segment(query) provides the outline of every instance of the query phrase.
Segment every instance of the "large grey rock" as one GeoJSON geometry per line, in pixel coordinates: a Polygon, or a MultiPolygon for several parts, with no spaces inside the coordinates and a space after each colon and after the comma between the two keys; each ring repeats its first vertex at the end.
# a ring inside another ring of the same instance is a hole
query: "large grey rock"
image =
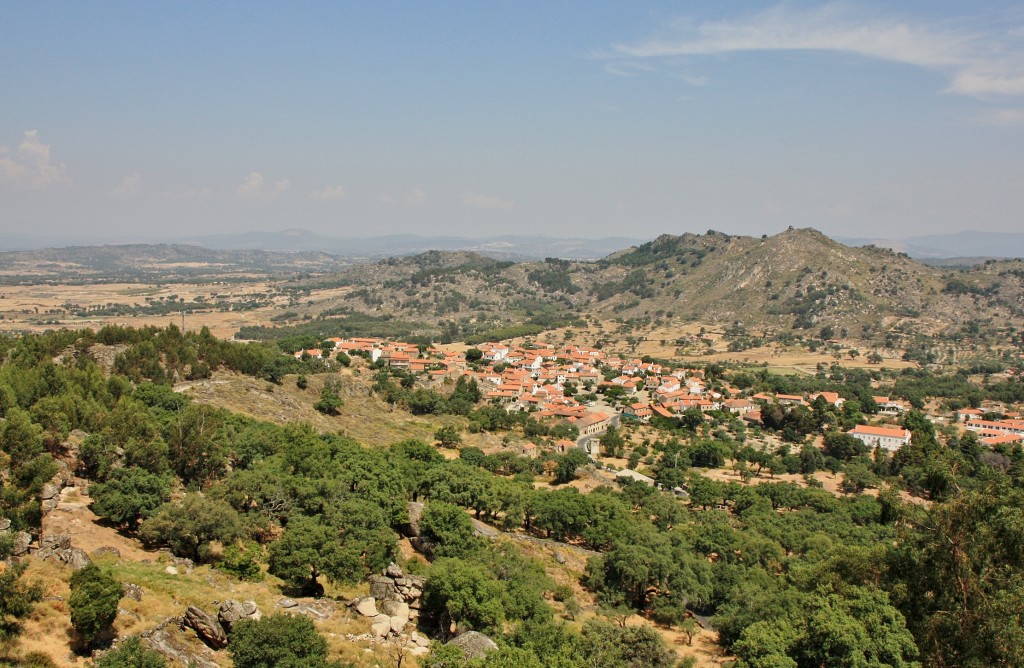
{"type": "Polygon", "coordinates": [[[369,577],[370,593],[372,597],[379,601],[397,599],[399,595],[393,580],[383,575],[375,575],[369,577]]]}
{"type": "Polygon", "coordinates": [[[82,549],[71,547],[71,536],[60,534],[47,534],[42,537],[39,548],[36,554],[37,558],[66,564],[74,570],[79,570],[92,562],[89,556],[82,549]]]}
{"type": "Polygon", "coordinates": [[[32,539],[30,534],[24,531],[20,531],[14,534],[14,542],[12,552],[12,556],[19,557],[27,555],[29,552],[32,539]]]}
{"type": "Polygon", "coordinates": [[[71,537],[64,534],[47,534],[41,537],[37,556],[40,558],[45,558],[54,551],[58,550],[69,549],[71,546],[71,537]]]}
{"type": "Polygon", "coordinates": [[[52,481],[44,484],[40,493],[40,500],[46,500],[55,499],[59,495],[63,485],[62,485],[52,481]]]}
{"type": "Polygon", "coordinates": [[[240,621],[249,620],[257,621],[262,618],[262,614],[254,601],[246,601],[228,600],[220,603],[218,614],[218,619],[227,633],[230,633],[233,625],[240,621]]]}
{"type": "Polygon", "coordinates": [[[194,606],[189,606],[184,617],[184,624],[193,629],[200,638],[210,647],[214,649],[221,649],[227,646],[227,636],[218,619],[194,606]]]}
{"type": "Polygon", "coordinates": [[[471,523],[475,534],[487,538],[496,538],[499,532],[492,527],[474,518],[470,518],[471,523]]]}
{"type": "Polygon", "coordinates": [[[384,638],[391,632],[391,619],[384,615],[379,615],[373,619],[371,626],[371,632],[375,637],[384,638]]]}
{"type": "Polygon", "coordinates": [[[393,617],[389,617],[390,625],[390,629],[393,634],[398,635],[402,633],[409,622],[408,618],[393,617]]]}
{"type": "Polygon", "coordinates": [[[494,641],[485,635],[475,631],[468,631],[457,636],[445,644],[456,646],[460,648],[467,659],[472,660],[483,658],[490,652],[499,648],[494,641]]]}
{"type": "Polygon", "coordinates": [[[402,602],[390,600],[388,601],[382,601],[379,607],[379,612],[390,617],[399,617],[408,621],[410,614],[410,608],[408,604],[403,601],[402,602]]]}
{"type": "Polygon", "coordinates": [[[407,502],[407,513],[409,521],[401,527],[403,534],[410,538],[419,537],[421,534],[420,526],[419,524],[426,505],[422,503],[416,502],[407,502]]]}
{"type": "Polygon", "coordinates": [[[353,607],[359,614],[365,617],[375,617],[379,614],[376,604],[376,599],[373,597],[366,597],[359,599],[353,607]]]}
{"type": "Polygon", "coordinates": [[[71,548],[69,549],[56,552],[53,556],[57,560],[70,566],[72,570],[77,571],[89,565],[91,560],[86,552],[79,548],[71,548]]]}
{"type": "Polygon", "coordinates": [[[140,634],[143,641],[148,646],[168,659],[171,665],[194,666],[198,668],[220,668],[220,664],[215,661],[213,652],[206,647],[188,639],[182,631],[182,618],[174,617],[166,620],[153,629],[140,634]]]}
{"type": "Polygon", "coordinates": [[[391,562],[386,568],[383,574],[397,582],[401,579],[404,579],[405,575],[401,568],[395,563],[391,562]]]}
{"type": "Polygon", "coordinates": [[[436,541],[430,538],[422,536],[419,536],[410,538],[410,543],[413,548],[420,553],[429,558],[433,556],[433,552],[437,545],[436,541]]]}
{"type": "Polygon", "coordinates": [[[0,533],[5,533],[11,530],[12,523],[10,519],[0,517],[0,533]]]}

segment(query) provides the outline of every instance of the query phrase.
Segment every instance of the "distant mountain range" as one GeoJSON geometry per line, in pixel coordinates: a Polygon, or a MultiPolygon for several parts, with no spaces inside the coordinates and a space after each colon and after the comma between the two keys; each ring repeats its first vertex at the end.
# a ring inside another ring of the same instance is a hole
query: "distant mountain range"
{"type": "Polygon", "coordinates": [[[620,250],[643,243],[644,239],[612,237],[594,239],[507,235],[482,238],[447,236],[393,235],[359,238],[348,238],[323,235],[302,229],[290,229],[277,232],[256,232],[157,239],[141,237],[108,238],[50,237],[23,235],[8,235],[0,240],[0,250],[15,251],[71,246],[137,244],[190,244],[213,250],[259,250],[293,252],[322,252],[354,259],[375,259],[416,254],[430,250],[453,251],[469,251],[498,259],[521,260],[542,259],[546,257],[586,260],[598,259],[620,250]]]}
{"type": "MultiPolygon", "coordinates": [[[[554,257],[565,259],[595,260],[643,243],[649,239],[621,237],[607,237],[594,239],[515,235],[507,235],[479,238],[456,236],[388,235],[358,238],[329,236],[302,229],[290,229],[274,232],[253,232],[168,238],[133,236],[99,238],[95,237],[7,235],[0,239],[0,251],[33,250],[58,247],[127,244],[190,244],[213,250],[259,250],[289,252],[321,252],[356,260],[411,255],[431,250],[450,251],[469,251],[497,259],[532,260],[554,257]]],[[[851,247],[874,246],[891,249],[932,264],[951,264],[942,260],[957,259],[972,263],[988,258],[1024,258],[1024,233],[1008,233],[965,231],[956,233],[916,236],[899,239],[856,237],[830,235],[835,241],[851,247]]]]}
{"type": "Polygon", "coordinates": [[[959,258],[1024,258],[1024,233],[1007,233],[964,231],[955,233],[917,236],[900,239],[880,239],[833,236],[835,240],[849,246],[859,247],[870,245],[891,249],[921,260],[959,258]]]}

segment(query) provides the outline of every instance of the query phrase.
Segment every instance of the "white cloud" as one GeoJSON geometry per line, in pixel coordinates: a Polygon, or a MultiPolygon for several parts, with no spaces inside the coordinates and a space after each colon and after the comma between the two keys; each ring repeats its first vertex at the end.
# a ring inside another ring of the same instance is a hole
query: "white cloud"
{"type": "Polygon", "coordinates": [[[113,195],[122,196],[129,195],[137,193],[140,189],[142,184],[142,178],[139,173],[133,172],[124,176],[116,187],[111,191],[113,195]]]}
{"type": "Polygon", "coordinates": [[[0,147],[0,174],[4,180],[24,187],[41,188],[55,184],[65,180],[66,165],[59,163],[53,163],[49,146],[40,142],[37,130],[27,130],[24,134],[21,142],[13,152],[8,147],[0,147]]]}
{"type": "Polygon", "coordinates": [[[344,186],[338,185],[327,186],[321,190],[312,191],[312,198],[327,201],[339,201],[345,199],[349,193],[344,186]]]}
{"type": "Polygon", "coordinates": [[[277,181],[272,184],[267,183],[265,178],[260,174],[256,172],[251,172],[237,189],[238,195],[246,199],[261,201],[273,200],[290,188],[290,181],[287,179],[277,181]]]}
{"type": "Polygon", "coordinates": [[[635,44],[619,44],[614,47],[615,57],[625,61],[720,55],[752,51],[816,51],[850,53],[942,72],[949,80],[948,92],[984,98],[999,95],[1024,95],[1024,37],[1019,29],[981,30],[956,29],[913,22],[898,18],[872,16],[857,12],[851,5],[832,3],[809,9],[800,9],[782,5],[740,18],[700,23],[679,22],[669,28],[669,36],[649,39],[635,44]]]}
{"type": "Polygon", "coordinates": [[[505,210],[513,208],[514,203],[501,197],[478,193],[465,193],[462,198],[463,205],[471,208],[475,208],[493,210],[505,210]]]}

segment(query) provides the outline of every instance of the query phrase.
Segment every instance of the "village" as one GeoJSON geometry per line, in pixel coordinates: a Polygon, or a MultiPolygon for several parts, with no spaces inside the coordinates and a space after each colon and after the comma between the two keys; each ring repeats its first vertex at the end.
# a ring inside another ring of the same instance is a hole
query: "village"
{"type": "MultiPolygon", "coordinates": [[[[629,358],[571,344],[556,345],[528,339],[520,343],[488,342],[464,350],[448,346],[425,346],[373,337],[333,338],[324,341],[323,346],[294,352],[295,358],[330,360],[341,356],[366,358],[373,366],[412,374],[423,387],[441,387],[462,378],[473,379],[481,389],[484,401],[510,412],[525,412],[535,419],[569,426],[572,437],[523,442],[514,447],[518,455],[535,459],[547,451],[559,455],[576,446],[596,462],[601,456],[599,438],[610,429],[627,425],[673,424],[685,415],[706,420],[711,416],[726,416],[754,429],[764,429],[763,411],[770,406],[811,409],[824,403],[840,412],[847,400],[836,391],[821,391],[798,394],[756,392],[731,385],[727,374],[710,380],[705,370],[694,366],[675,366],[645,358],[629,358]]],[[[1010,446],[1024,441],[1024,416],[1016,407],[992,404],[946,411],[938,401],[924,406],[923,416],[932,423],[960,433],[974,432],[980,444],[990,447],[1010,446]]],[[[873,405],[859,415],[858,423],[844,432],[862,443],[869,452],[877,448],[892,454],[912,441],[912,432],[901,424],[905,415],[913,409],[909,401],[872,394],[873,405]]],[[[618,475],[654,486],[654,479],[623,467],[618,475]]]]}

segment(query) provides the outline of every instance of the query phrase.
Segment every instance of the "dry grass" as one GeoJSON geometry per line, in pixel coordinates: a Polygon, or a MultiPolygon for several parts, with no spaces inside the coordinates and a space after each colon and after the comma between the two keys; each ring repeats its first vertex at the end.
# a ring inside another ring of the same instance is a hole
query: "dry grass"
{"type": "Polygon", "coordinates": [[[219,371],[210,379],[182,384],[174,388],[199,402],[213,405],[256,418],[280,424],[310,423],[319,431],[344,434],[364,445],[376,447],[387,446],[405,439],[419,439],[432,444],[435,430],[446,424],[465,425],[465,419],[452,416],[415,416],[389,405],[376,396],[369,396],[369,373],[360,369],[309,376],[306,390],[297,388],[295,375],[286,377],[280,385],[274,385],[251,377],[219,371]],[[339,416],[323,415],[312,408],[328,378],[341,382],[341,395],[344,403],[339,416]]]}

